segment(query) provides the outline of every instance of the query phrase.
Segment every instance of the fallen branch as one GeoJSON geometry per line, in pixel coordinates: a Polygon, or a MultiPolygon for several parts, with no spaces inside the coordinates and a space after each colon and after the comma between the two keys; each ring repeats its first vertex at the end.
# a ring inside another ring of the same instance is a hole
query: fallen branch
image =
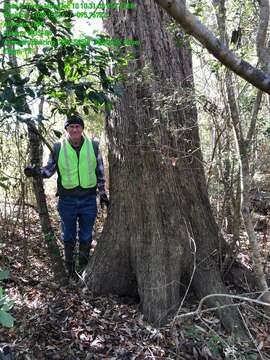
{"type": "MultiPolygon", "coordinates": [[[[177,319],[182,318],[194,316],[198,316],[201,314],[206,312],[220,310],[220,309],[232,306],[237,306],[245,304],[245,302],[251,302],[255,303],[259,305],[270,307],[270,304],[256,299],[253,299],[246,297],[238,295],[222,294],[209,294],[201,299],[199,304],[196,310],[191,312],[179,315],[176,316],[177,319]],[[233,299],[241,300],[242,302],[241,303],[233,304],[228,304],[220,306],[210,308],[202,310],[202,306],[205,301],[213,297],[227,297],[233,299]]],[[[265,315],[265,317],[270,321],[270,317],[265,315]]]]}

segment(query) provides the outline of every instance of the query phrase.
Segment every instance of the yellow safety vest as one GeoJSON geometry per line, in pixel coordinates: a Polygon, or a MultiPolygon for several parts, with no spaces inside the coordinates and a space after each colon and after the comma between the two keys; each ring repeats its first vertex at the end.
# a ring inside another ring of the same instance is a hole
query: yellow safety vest
{"type": "Polygon", "coordinates": [[[58,160],[58,167],[61,177],[61,183],[64,189],[72,189],[78,186],[85,188],[89,188],[96,187],[97,183],[96,172],[95,173],[97,162],[93,146],[92,141],[86,137],[84,137],[84,142],[80,150],[78,159],[76,150],[72,146],[66,138],[61,143],[58,160]]]}

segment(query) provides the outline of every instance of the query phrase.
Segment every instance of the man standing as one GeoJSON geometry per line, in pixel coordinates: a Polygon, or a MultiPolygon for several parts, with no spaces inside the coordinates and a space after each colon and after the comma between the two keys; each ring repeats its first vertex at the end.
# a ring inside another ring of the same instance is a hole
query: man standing
{"type": "Polygon", "coordinates": [[[57,183],[57,192],[59,196],[58,209],[60,215],[62,232],[61,236],[64,243],[65,261],[68,276],[72,278],[75,277],[75,266],[74,251],[76,244],[77,234],[79,241],[79,265],[80,271],[83,271],[87,264],[89,259],[90,246],[92,241],[92,233],[97,213],[96,196],[96,189],[98,188],[101,206],[109,206],[109,201],[105,189],[105,183],[103,161],[98,147],[98,143],[89,139],[83,134],[84,128],[84,121],[77,115],[72,115],[67,117],[64,125],[67,135],[62,141],[54,144],[53,151],[50,155],[47,165],[43,168],[27,167],[24,172],[27,177],[40,175],[45,178],[49,178],[57,171],[58,176],[57,183]]]}

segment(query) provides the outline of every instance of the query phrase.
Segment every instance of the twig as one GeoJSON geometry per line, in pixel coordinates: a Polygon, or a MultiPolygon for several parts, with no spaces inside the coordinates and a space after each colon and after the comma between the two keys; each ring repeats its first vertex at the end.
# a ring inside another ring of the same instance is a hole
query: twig
{"type": "Polygon", "coordinates": [[[264,313],[251,306],[248,304],[246,305],[255,312],[262,317],[267,318],[265,319],[270,320],[270,317],[268,316],[264,313]]]}
{"type": "Polygon", "coordinates": [[[191,284],[193,280],[196,269],[196,244],[194,238],[190,235],[187,224],[185,219],[184,218],[186,228],[189,235],[190,243],[190,247],[192,250],[192,246],[191,245],[192,243],[194,248],[193,253],[193,269],[189,283],[186,290],[179,307],[177,312],[173,319],[172,326],[174,326],[176,318],[178,317],[183,305],[188,293],[191,286],[191,284]]]}
{"type": "Polygon", "coordinates": [[[241,312],[239,310],[239,313],[241,317],[243,323],[251,340],[256,348],[256,349],[258,352],[262,360],[265,360],[264,357],[263,357],[261,352],[256,343],[256,342],[251,333],[243,316],[241,312]]]}
{"type": "MultiPolygon", "coordinates": [[[[230,347],[229,343],[219,335],[217,331],[216,332],[213,328],[212,329],[210,325],[208,325],[204,319],[200,317],[200,319],[207,328],[218,337],[223,344],[225,344],[226,348],[230,347]]],[[[237,360],[237,359],[233,353],[234,359],[235,359],[237,360]]]]}
{"type": "MultiPolygon", "coordinates": [[[[196,310],[191,312],[179,315],[176,315],[177,318],[181,318],[193,316],[198,315],[204,312],[218,310],[224,307],[224,306],[221,306],[212,308],[204,309],[206,310],[201,310],[203,303],[210,298],[215,297],[227,297],[232,299],[236,299],[244,301],[256,303],[256,304],[264,306],[270,306],[270,304],[258,300],[245,297],[239,295],[221,294],[209,294],[200,300],[200,302],[196,310]]],[[[229,305],[225,305],[226,307],[229,306],[238,306],[241,304],[227,304],[229,305]]]]}

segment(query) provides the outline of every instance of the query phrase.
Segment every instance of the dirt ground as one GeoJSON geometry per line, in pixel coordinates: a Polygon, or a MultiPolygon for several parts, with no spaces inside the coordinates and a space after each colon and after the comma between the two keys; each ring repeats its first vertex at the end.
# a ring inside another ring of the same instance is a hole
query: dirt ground
{"type": "MultiPolygon", "coordinates": [[[[154,328],[145,321],[139,310],[139,304],[133,304],[113,296],[107,297],[94,297],[88,287],[61,287],[54,282],[37,215],[33,209],[28,208],[24,220],[15,216],[7,222],[2,224],[1,239],[5,244],[0,254],[1,267],[10,271],[10,278],[0,284],[14,303],[11,313],[15,319],[15,324],[11,329],[0,327],[0,346],[6,344],[10,346],[14,359],[37,360],[73,360],[108,359],[112,360],[145,359],[243,359],[247,360],[270,359],[270,318],[266,316],[260,306],[245,302],[239,307],[251,339],[250,343],[244,343],[225,334],[217,317],[211,312],[204,312],[195,316],[177,320],[159,329],[154,328]]],[[[265,271],[269,274],[270,266],[268,252],[270,248],[269,240],[261,235],[262,254],[264,258],[265,271]]],[[[251,264],[246,246],[245,234],[243,234],[241,248],[238,256],[240,261],[248,266],[251,264]]],[[[195,310],[199,302],[191,302],[189,295],[179,313],[182,314],[195,310]]],[[[51,199],[50,204],[55,229],[59,237],[59,220],[55,210],[55,200],[51,199]]],[[[94,236],[97,241],[102,228],[102,217],[100,213],[94,236]]],[[[232,294],[239,294],[239,289],[229,286],[232,294]]],[[[246,289],[245,296],[255,297],[246,289]]]]}

